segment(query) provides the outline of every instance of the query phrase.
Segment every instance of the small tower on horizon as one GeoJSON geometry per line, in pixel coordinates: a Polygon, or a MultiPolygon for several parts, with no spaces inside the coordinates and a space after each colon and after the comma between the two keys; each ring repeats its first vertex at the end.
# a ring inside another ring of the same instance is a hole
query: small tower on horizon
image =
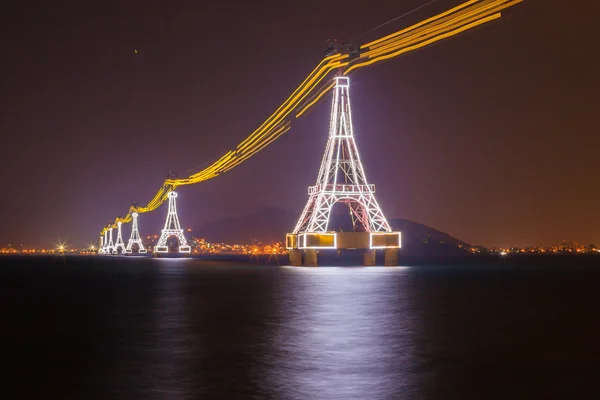
{"type": "Polygon", "coordinates": [[[119,221],[117,222],[118,230],[117,239],[114,246],[112,254],[119,254],[119,249],[121,250],[121,254],[123,254],[125,250],[125,245],[122,238],[122,223],[123,222],[119,221]]]}
{"type": "Polygon", "coordinates": [[[112,233],[113,229],[111,226],[108,230],[108,243],[105,248],[105,253],[108,254],[113,254],[113,249],[114,251],[115,247],[113,243],[113,238],[112,233]]]}
{"type": "Polygon", "coordinates": [[[180,226],[179,219],[177,214],[176,203],[177,193],[172,191],[168,193],[169,202],[168,207],[168,212],[164,228],[161,232],[161,235],[154,249],[155,253],[168,253],[169,251],[167,244],[168,237],[175,236],[177,239],[179,244],[178,253],[191,253],[191,248],[186,241],[183,230],[180,226]]]}
{"type": "Polygon", "coordinates": [[[105,228],[103,238],[103,243],[102,250],[101,254],[110,254],[107,249],[108,247],[108,229],[105,228]]]}
{"type": "Polygon", "coordinates": [[[132,254],[133,250],[132,245],[137,244],[138,246],[138,253],[142,254],[147,252],[143,245],[138,229],[138,213],[134,212],[132,215],[132,230],[125,252],[127,254],[132,254]]]}

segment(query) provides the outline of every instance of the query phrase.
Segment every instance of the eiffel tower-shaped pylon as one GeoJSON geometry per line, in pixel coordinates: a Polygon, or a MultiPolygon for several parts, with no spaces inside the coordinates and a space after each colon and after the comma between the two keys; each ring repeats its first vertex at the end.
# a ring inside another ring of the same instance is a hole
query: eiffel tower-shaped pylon
{"type": "Polygon", "coordinates": [[[337,202],[344,202],[349,208],[355,232],[365,232],[362,236],[365,248],[400,248],[400,232],[393,232],[375,197],[375,186],[368,183],[354,137],[349,92],[349,77],[336,77],[334,87],[328,140],[316,183],[308,189],[309,199],[293,231],[288,237],[288,248],[308,249],[345,248],[337,244],[335,232],[329,232],[329,223],[332,207],[337,202]]]}
{"type": "Polygon", "coordinates": [[[102,245],[101,250],[101,254],[107,254],[108,238],[108,231],[106,228],[104,231],[103,237],[101,234],[101,241],[102,245]]]}
{"type": "Polygon", "coordinates": [[[118,223],[117,221],[118,230],[117,239],[114,245],[113,252],[111,253],[116,254],[121,254],[124,253],[125,247],[125,245],[122,238],[122,223],[120,220],[118,223]],[[121,252],[122,253],[119,253],[119,248],[121,252]]]}
{"type": "Polygon", "coordinates": [[[172,236],[176,237],[179,243],[179,253],[190,253],[191,249],[186,240],[183,231],[180,225],[177,213],[176,204],[177,192],[169,192],[168,196],[169,200],[168,208],[168,212],[164,228],[161,232],[161,235],[154,249],[156,253],[168,253],[167,239],[172,236]]]}
{"type": "Polygon", "coordinates": [[[113,254],[113,252],[115,249],[115,247],[113,243],[113,237],[112,235],[113,227],[109,228],[107,232],[104,232],[108,234],[108,242],[104,241],[108,244],[105,247],[105,254],[113,254]]]}
{"type": "Polygon", "coordinates": [[[128,242],[127,246],[125,250],[125,253],[129,254],[133,253],[132,245],[137,244],[138,246],[138,253],[142,254],[147,252],[143,245],[138,229],[138,213],[133,212],[132,215],[132,228],[131,235],[128,242]]]}

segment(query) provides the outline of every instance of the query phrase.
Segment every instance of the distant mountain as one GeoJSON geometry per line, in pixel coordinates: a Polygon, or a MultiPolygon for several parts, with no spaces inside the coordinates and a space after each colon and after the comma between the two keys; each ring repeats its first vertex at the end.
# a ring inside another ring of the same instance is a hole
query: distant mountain
{"type": "Polygon", "coordinates": [[[253,213],[241,216],[228,218],[203,224],[199,229],[195,231],[200,236],[211,242],[221,243],[242,244],[248,244],[257,240],[264,243],[281,242],[285,240],[285,234],[293,230],[298,216],[295,215],[284,209],[273,207],[266,207],[257,210],[253,213]]]}
{"type": "MultiPolygon", "coordinates": [[[[298,215],[281,208],[267,207],[246,215],[224,219],[206,223],[196,230],[199,236],[211,242],[218,242],[242,244],[251,243],[256,240],[265,243],[280,242],[285,239],[285,234],[291,231],[297,221],[298,215]]],[[[402,240],[403,254],[411,256],[440,256],[461,255],[465,252],[458,247],[470,247],[470,245],[445,233],[421,224],[404,219],[389,219],[390,224],[393,230],[398,230],[402,232],[402,240]]],[[[330,226],[337,231],[352,231],[352,224],[348,212],[341,207],[333,210],[337,211],[331,218],[330,226]]]]}
{"type": "Polygon", "coordinates": [[[437,230],[428,226],[404,219],[390,219],[389,222],[393,230],[399,230],[402,234],[402,240],[403,254],[411,256],[439,256],[464,255],[465,251],[460,248],[472,247],[469,244],[453,237],[446,233],[437,230]]]}

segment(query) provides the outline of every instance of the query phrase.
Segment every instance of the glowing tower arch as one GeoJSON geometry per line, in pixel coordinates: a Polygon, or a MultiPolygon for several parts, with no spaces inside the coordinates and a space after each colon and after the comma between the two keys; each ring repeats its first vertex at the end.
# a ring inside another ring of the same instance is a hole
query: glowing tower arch
{"type": "Polygon", "coordinates": [[[179,243],[179,253],[190,253],[191,249],[186,240],[183,231],[180,225],[177,213],[176,204],[177,192],[169,192],[168,196],[169,200],[168,208],[168,212],[164,228],[161,232],[161,235],[155,247],[155,253],[168,253],[167,239],[172,236],[176,237],[179,243]]]}
{"type": "Polygon", "coordinates": [[[119,254],[119,249],[121,249],[121,254],[123,254],[125,249],[125,245],[122,238],[122,223],[120,220],[118,223],[117,221],[118,230],[117,239],[114,245],[113,249],[112,254],[119,254]]]}
{"type": "Polygon", "coordinates": [[[108,241],[105,240],[106,244],[107,243],[105,247],[105,254],[113,254],[113,252],[115,249],[115,247],[113,243],[113,238],[112,233],[113,229],[112,227],[108,229],[108,231],[104,233],[107,234],[108,234],[108,241]]]}
{"type": "Polygon", "coordinates": [[[104,233],[103,238],[101,235],[102,245],[101,250],[101,254],[107,254],[108,240],[108,230],[105,230],[104,233]]]}
{"type": "Polygon", "coordinates": [[[132,230],[125,252],[127,254],[133,253],[132,248],[133,244],[137,244],[139,249],[138,253],[142,254],[147,252],[143,245],[139,232],[138,227],[138,213],[133,212],[132,215],[132,230]]]}
{"type": "MultiPolygon", "coordinates": [[[[348,77],[336,77],[332,105],[328,140],[315,185],[308,188],[309,199],[292,233],[287,235],[287,247],[292,255],[294,249],[304,250],[354,248],[377,249],[393,249],[397,252],[400,247],[400,232],[393,232],[375,197],[375,186],[368,183],[353,134],[352,117],[349,94],[350,81],[348,77]],[[354,239],[349,239],[351,235],[327,231],[332,207],[337,202],[344,202],[349,208],[355,230],[360,227],[363,232],[355,232],[354,239]]],[[[308,264],[316,264],[316,252],[314,252],[315,261],[308,264]]],[[[393,262],[390,250],[390,262],[393,262]]],[[[372,260],[374,264],[374,253],[372,253],[372,260]]]]}

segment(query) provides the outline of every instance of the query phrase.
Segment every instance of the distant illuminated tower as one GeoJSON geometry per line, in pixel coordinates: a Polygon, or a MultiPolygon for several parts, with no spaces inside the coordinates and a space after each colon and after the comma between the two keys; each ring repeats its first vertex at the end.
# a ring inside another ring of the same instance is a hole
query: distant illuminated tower
{"type": "Polygon", "coordinates": [[[179,253],[190,253],[191,249],[184,236],[183,229],[181,229],[176,208],[176,204],[177,192],[169,192],[168,196],[169,200],[168,208],[168,212],[164,228],[161,232],[161,235],[155,247],[155,253],[168,253],[167,239],[172,236],[176,237],[179,243],[179,253]]]}
{"type": "Polygon", "coordinates": [[[147,252],[143,245],[138,229],[138,213],[133,212],[132,215],[132,231],[126,248],[124,253],[130,254],[133,252],[132,248],[133,244],[137,244],[139,249],[140,254],[147,252]]]}
{"type": "Polygon", "coordinates": [[[98,249],[98,254],[104,254],[104,238],[101,234],[100,237],[100,241],[98,249]]]}
{"type": "MultiPolygon", "coordinates": [[[[308,265],[316,265],[316,249],[327,249],[359,248],[371,250],[378,249],[389,249],[389,264],[395,262],[393,255],[400,246],[400,232],[393,232],[374,196],[375,186],[368,183],[358,151],[353,132],[352,117],[349,95],[349,77],[336,77],[332,105],[328,140],[318,175],[316,184],[308,189],[309,199],[292,233],[287,235],[287,249],[310,251],[308,265]],[[329,223],[332,207],[336,202],[344,202],[348,207],[356,234],[351,240],[349,234],[329,231],[329,223]]],[[[374,252],[369,254],[369,265],[374,262],[374,252]]],[[[295,257],[296,253],[290,255],[291,259],[295,257]]],[[[299,259],[293,260],[297,265],[299,259]]]]}
{"type": "Polygon", "coordinates": [[[100,254],[109,254],[107,249],[108,247],[108,229],[105,229],[104,231],[103,242],[102,253],[100,254]]]}
{"type": "Polygon", "coordinates": [[[105,253],[108,254],[113,254],[113,249],[114,251],[115,247],[113,243],[113,238],[112,233],[113,229],[111,226],[108,230],[108,243],[105,248],[105,253]]]}
{"type": "Polygon", "coordinates": [[[122,238],[122,223],[120,220],[118,223],[117,221],[118,230],[117,241],[116,239],[112,253],[115,254],[119,254],[119,249],[121,250],[121,254],[124,253],[125,249],[125,245],[122,238]]]}

